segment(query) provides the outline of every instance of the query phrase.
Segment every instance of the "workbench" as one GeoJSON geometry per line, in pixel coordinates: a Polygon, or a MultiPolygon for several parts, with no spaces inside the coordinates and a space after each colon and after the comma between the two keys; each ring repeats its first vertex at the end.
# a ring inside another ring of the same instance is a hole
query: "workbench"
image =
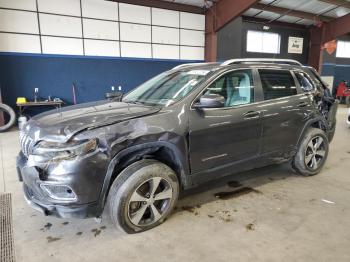
{"type": "Polygon", "coordinates": [[[49,106],[52,106],[56,108],[57,109],[62,107],[63,101],[37,101],[39,102],[34,102],[16,103],[16,104],[19,109],[19,114],[22,115],[25,109],[29,107],[49,106]]]}

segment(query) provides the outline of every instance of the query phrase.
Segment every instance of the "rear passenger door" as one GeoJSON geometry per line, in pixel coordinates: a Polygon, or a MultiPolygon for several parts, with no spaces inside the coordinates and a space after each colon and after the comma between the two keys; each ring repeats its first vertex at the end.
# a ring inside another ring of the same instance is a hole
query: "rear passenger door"
{"type": "Polygon", "coordinates": [[[309,105],[309,100],[307,96],[305,96],[299,87],[294,76],[291,71],[282,69],[258,69],[264,100],[259,106],[259,110],[262,118],[262,142],[261,155],[271,155],[274,157],[283,157],[288,156],[292,153],[294,149],[305,121],[306,121],[303,112],[309,105]]]}

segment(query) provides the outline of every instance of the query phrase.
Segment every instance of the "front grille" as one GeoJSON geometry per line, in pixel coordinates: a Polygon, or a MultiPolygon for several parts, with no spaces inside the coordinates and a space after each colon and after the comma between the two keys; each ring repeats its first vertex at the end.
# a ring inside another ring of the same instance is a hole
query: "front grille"
{"type": "Polygon", "coordinates": [[[23,153],[27,158],[31,152],[32,147],[34,143],[34,140],[22,131],[20,131],[20,143],[21,149],[23,153]]]}

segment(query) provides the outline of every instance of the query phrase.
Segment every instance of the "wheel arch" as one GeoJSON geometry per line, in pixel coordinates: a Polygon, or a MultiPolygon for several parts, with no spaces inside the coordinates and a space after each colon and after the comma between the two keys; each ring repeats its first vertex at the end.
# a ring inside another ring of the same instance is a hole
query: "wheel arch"
{"type": "Polygon", "coordinates": [[[319,118],[314,118],[307,121],[302,130],[298,138],[297,145],[298,148],[300,144],[307,131],[310,127],[317,128],[323,130],[326,134],[327,138],[328,136],[328,134],[327,121],[321,117],[317,117],[319,118]]]}
{"type": "Polygon", "coordinates": [[[188,161],[180,156],[183,155],[176,146],[170,143],[157,141],[158,142],[154,142],[138,145],[133,146],[122,150],[110,161],[105,178],[102,189],[100,197],[101,205],[104,206],[110,187],[114,180],[120,173],[124,169],[131,164],[136,162],[142,159],[154,159],[159,161],[167,165],[174,170],[178,178],[180,187],[185,188],[189,187],[191,183],[189,169],[188,161]]]}

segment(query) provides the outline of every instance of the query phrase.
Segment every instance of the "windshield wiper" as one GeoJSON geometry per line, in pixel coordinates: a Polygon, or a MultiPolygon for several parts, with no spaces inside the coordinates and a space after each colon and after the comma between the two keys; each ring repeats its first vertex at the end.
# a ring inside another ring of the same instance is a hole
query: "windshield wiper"
{"type": "Polygon", "coordinates": [[[139,101],[135,101],[127,100],[122,102],[133,104],[137,104],[142,105],[145,103],[139,101]]]}
{"type": "Polygon", "coordinates": [[[152,103],[141,101],[135,100],[137,101],[126,100],[122,102],[133,104],[139,105],[154,106],[161,106],[160,104],[156,103],[152,103]]]}

